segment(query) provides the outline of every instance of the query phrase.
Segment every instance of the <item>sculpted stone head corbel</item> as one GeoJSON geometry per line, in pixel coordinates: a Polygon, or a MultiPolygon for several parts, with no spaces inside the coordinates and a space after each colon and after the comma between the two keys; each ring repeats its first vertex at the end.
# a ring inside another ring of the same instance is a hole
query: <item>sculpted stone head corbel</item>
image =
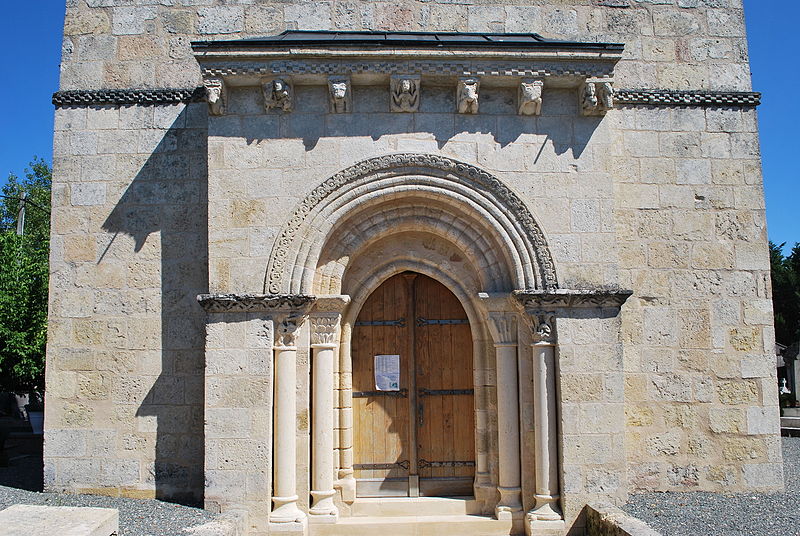
{"type": "Polygon", "coordinates": [[[265,109],[268,111],[272,109],[278,109],[287,112],[292,111],[294,97],[293,88],[290,82],[284,78],[275,78],[262,85],[262,90],[264,98],[265,109]]]}
{"type": "Polygon", "coordinates": [[[480,80],[476,78],[463,78],[458,81],[457,94],[458,112],[462,114],[477,114],[479,107],[479,96],[480,80]]]}
{"type": "Polygon", "coordinates": [[[216,116],[220,116],[224,114],[227,101],[227,97],[226,88],[224,82],[221,78],[212,78],[204,80],[204,84],[206,92],[206,97],[209,107],[209,114],[216,116]]]}
{"type": "Polygon", "coordinates": [[[542,97],[542,93],[544,82],[541,80],[522,80],[519,86],[518,95],[518,113],[521,115],[533,115],[537,116],[541,114],[542,97]]]}
{"type": "Polygon", "coordinates": [[[352,90],[349,77],[331,77],[328,79],[330,112],[333,113],[350,113],[352,110],[352,90]]]}
{"type": "Polygon", "coordinates": [[[390,79],[390,108],[392,112],[417,112],[419,108],[420,92],[420,80],[419,76],[403,75],[398,76],[392,76],[390,79]]]}
{"type": "Polygon", "coordinates": [[[609,79],[587,79],[580,87],[579,97],[582,114],[586,116],[600,116],[605,115],[607,111],[613,108],[614,104],[613,80],[609,79]]]}

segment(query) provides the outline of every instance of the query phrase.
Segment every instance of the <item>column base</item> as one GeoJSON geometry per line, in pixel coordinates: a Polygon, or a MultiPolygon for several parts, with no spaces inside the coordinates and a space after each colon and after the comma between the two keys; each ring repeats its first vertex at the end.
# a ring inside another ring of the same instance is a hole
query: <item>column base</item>
{"type": "Polygon", "coordinates": [[[287,497],[272,497],[274,507],[269,516],[270,525],[279,524],[305,523],[306,515],[297,507],[298,495],[287,497]]]}
{"type": "Polygon", "coordinates": [[[310,491],[313,501],[313,505],[309,510],[309,516],[308,518],[310,523],[335,523],[338,519],[338,510],[334,503],[333,498],[335,494],[334,490],[328,491],[310,491]]]}
{"type": "Polygon", "coordinates": [[[270,534],[280,534],[283,536],[308,536],[308,525],[307,521],[304,517],[302,521],[288,522],[289,523],[280,522],[278,523],[270,521],[268,526],[270,534]]]}
{"type": "Polygon", "coordinates": [[[540,520],[531,518],[529,513],[526,517],[524,525],[525,525],[525,532],[526,536],[563,536],[566,530],[566,525],[564,520],[540,520]]]}
{"type": "Polygon", "coordinates": [[[349,475],[342,477],[334,483],[334,487],[339,489],[341,492],[341,497],[343,502],[350,504],[354,502],[356,498],[356,481],[351,472],[349,475]]]}
{"type": "Polygon", "coordinates": [[[559,495],[542,495],[538,494],[535,495],[536,505],[527,515],[535,519],[545,521],[555,521],[562,520],[563,517],[558,506],[559,495]]]}
{"type": "Polygon", "coordinates": [[[506,520],[522,517],[521,491],[521,487],[497,487],[500,494],[500,500],[495,509],[495,518],[499,520],[506,520]]]}

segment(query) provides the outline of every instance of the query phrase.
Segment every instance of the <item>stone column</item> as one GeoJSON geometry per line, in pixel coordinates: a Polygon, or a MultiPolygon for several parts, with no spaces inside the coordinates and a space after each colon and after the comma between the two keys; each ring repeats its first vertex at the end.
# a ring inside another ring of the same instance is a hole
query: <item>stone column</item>
{"type": "Polygon", "coordinates": [[[311,522],[335,522],[338,516],[338,511],[334,503],[334,413],[334,354],[339,326],[340,315],[337,313],[313,314],[310,318],[311,325],[312,369],[312,461],[311,495],[313,502],[309,512],[311,522]]]}
{"type": "Polygon", "coordinates": [[[353,442],[352,377],[352,366],[350,338],[352,330],[348,324],[341,328],[341,340],[339,363],[338,421],[339,443],[339,462],[338,479],[335,486],[341,490],[343,502],[354,503],[356,492],[356,481],[354,475],[353,463],[354,459],[353,442]]]}
{"type": "Polygon", "coordinates": [[[534,398],[535,478],[535,506],[526,516],[526,528],[531,535],[532,525],[538,521],[560,521],[562,517],[559,506],[557,435],[557,409],[555,355],[555,314],[550,312],[532,312],[533,338],[532,343],[534,398]]]}
{"type": "Polygon", "coordinates": [[[298,507],[298,501],[296,477],[296,454],[297,408],[296,393],[297,388],[296,367],[297,346],[296,341],[299,328],[304,320],[303,316],[290,314],[278,319],[275,330],[274,404],[274,451],[273,458],[274,462],[273,509],[269,517],[271,523],[282,523],[303,522],[306,516],[298,507]]]}
{"type": "Polygon", "coordinates": [[[497,416],[499,463],[499,475],[498,490],[500,494],[500,500],[495,509],[496,519],[512,519],[522,512],[521,491],[520,439],[517,350],[517,326],[516,315],[512,313],[489,313],[489,327],[495,344],[497,375],[496,389],[497,393],[497,416]]]}

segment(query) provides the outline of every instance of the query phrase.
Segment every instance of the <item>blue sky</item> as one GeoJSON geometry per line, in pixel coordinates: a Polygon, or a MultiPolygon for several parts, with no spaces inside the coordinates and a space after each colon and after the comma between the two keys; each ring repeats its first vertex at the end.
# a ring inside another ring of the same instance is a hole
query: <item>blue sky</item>
{"type": "MultiPolygon", "coordinates": [[[[800,151],[798,125],[798,90],[800,79],[800,62],[796,56],[796,25],[800,17],[800,0],[745,0],[745,5],[754,89],[763,93],[763,104],[758,108],[766,194],[769,237],[775,242],[800,243],[800,205],[798,197],[798,171],[793,158],[800,151]]],[[[0,131],[3,135],[0,145],[0,180],[4,181],[10,171],[20,176],[34,154],[51,162],[52,146],[53,109],[50,99],[58,84],[58,71],[65,0],[30,0],[4,2],[4,16],[0,25],[0,64],[6,80],[1,89],[3,108],[0,118],[0,131]]]]}

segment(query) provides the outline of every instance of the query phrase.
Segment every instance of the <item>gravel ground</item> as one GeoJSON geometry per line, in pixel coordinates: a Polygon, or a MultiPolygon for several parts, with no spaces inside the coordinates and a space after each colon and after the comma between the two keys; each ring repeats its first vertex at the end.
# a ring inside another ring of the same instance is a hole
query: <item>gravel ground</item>
{"type": "Polygon", "coordinates": [[[761,493],[719,494],[700,492],[680,493],[676,492],[646,493],[632,495],[627,505],[623,506],[624,511],[646,522],[665,536],[800,536],[800,438],[783,437],[784,471],[786,489],[784,493],[765,494],[761,493]]]}
{"type": "Polygon", "coordinates": [[[30,436],[26,438],[12,438],[6,442],[6,452],[9,458],[8,467],[0,467],[0,510],[16,504],[59,506],[80,506],[117,508],[119,512],[119,536],[186,536],[185,528],[194,527],[208,522],[218,517],[200,509],[154,500],[145,500],[88,495],[76,495],[53,493],[41,493],[42,483],[41,438],[30,436]]]}

